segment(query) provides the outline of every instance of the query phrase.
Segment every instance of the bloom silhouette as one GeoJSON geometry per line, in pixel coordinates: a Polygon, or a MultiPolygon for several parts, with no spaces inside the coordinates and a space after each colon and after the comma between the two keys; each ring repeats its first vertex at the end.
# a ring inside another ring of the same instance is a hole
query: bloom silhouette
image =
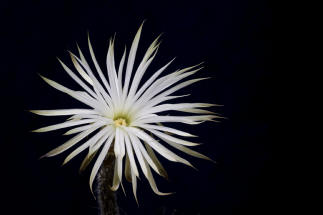
{"type": "Polygon", "coordinates": [[[173,93],[204,78],[184,80],[199,71],[202,67],[198,65],[179,70],[163,76],[161,75],[173,60],[168,63],[153,74],[148,80],[141,84],[143,75],[155,57],[160,44],[158,36],[148,48],[136,70],[134,68],[134,62],[142,29],[141,25],[132,43],[125,68],[126,49],[117,68],[115,64],[114,53],[114,39],[110,40],[106,61],[106,78],[95,57],[90,41],[88,40],[90,54],[97,73],[95,75],[78,46],[79,57],[69,53],[78,75],[59,60],[66,73],[82,87],[83,91],[72,90],[60,84],[42,76],[43,80],[56,89],[87,105],[88,109],[33,110],[30,112],[45,116],[72,116],[64,122],[34,130],[34,132],[45,132],[65,128],[73,127],[64,134],[75,136],[63,144],[44,155],[43,157],[49,157],[57,155],[71,148],[85,138],[87,139],[66,157],[64,164],[88,148],[88,153],[81,166],[83,170],[98,153],[91,173],[89,182],[91,191],[93,182],[109,150],[115,154],[115,162],[113,180],[111,188],[114,192],[122,182],[124,168],[125,178],[132,183],[133,191],[136,200],[137,180],[139,176],[138,164],[154,192],[160,195],[166,195],[171,193],[163,193],[158,190],[150,168],[160,175],[167,178],[167,173],[154,152],[156,152],[168,160],[185,164],[193,167],[190,162],[172,152],[165,145],[169,145],[175,149],[196,157],[209,160],[209,158],[187,147],[199,145],[198,143],[182,139],[195,135],[169,127],[169,123],[181,123],[194,125],[207,121],[215,121],[214,119],[219,117],[210,111],[203,109],[215,105],[207,103],[168,103],[169,101],[184,96],[174,96],[173,93]],[[170,115],[171,111],[187,113],[178,116],[170,115]]]}

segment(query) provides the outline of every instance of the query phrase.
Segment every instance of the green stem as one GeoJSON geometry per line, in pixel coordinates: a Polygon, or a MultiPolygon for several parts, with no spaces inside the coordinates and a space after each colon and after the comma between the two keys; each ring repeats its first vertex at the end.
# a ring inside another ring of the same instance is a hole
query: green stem
{"type": "Polygon", "coordinates": [[[117,200],[116,193],[111,190],[110,187],[112,184],[113,179],[114,167],[115,157],[113,151],[110,150],[103,163],[97,176],[97,201],[99,206],[100,214],[101,215],[120,215],[119,210],[119,208],[117,204],[117,200]]]}

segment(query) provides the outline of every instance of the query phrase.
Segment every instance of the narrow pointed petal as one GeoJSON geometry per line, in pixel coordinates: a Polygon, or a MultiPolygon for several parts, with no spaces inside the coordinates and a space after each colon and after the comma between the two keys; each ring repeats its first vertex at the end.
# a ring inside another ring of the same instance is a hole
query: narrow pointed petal
{"type": "Polygon", "coordinates": [[[131,177],[132,181],[131,179],[132,183],[133,193],[136,201],[139,206],[137,196],[136,190],[137,192],[137,180],[135,174],[134,175],[133,171],[131,171],[131,177]]]}
{"type": "Polygon", "coordinates": [[[154,178],[150,169],[146,160],[145,159],[145,164],[147,168],[147,172],[148,172],[147,178],[153,191],[158,195],[162,195],[163,196],[172,194],[174,193],[164,193],[159,191],[156,185],[154,178]]]}
{"type": "Polygon", "coordinates": [[[205,121],[214,121],[213,119],[219,117],[212,115],[199,115],[195,116],[156,116],[148,117],[143,119],[137,120],[131,124],[134,126],[140,125],[143,123],[147,124],[148,123],[152,123],[175,122],[189,124],[197,124],[201,123],[205,121]]]}
{"type": "Polygon", "coordinates": [[[72,127],[73,126],[85,124],[92,123],[96,121],[95,119],[87,119],[83,120],[75,121],[70,121],[53,125],[49,126],[48,126],[34,130],[32,131],[35,132],[46,132],[60,129],[68,127],[72,127]]]}
{"type": "MultiPolygon", "coordinates": [[[[164,95],[166,93],[161,93],[164,90],[181,80],[189,76],[195,74],[198,70],[202,69],[200,68],[186,73],[182,74],[184,73],[182,72],[186,70],[179,70],[156,80],[147,90],[141,97],[138,101],[137,105],[143,106],[144,104],[144,108],[148,108],[147,107],[146,103],[151,99],[156,96],[156,97],[164,97],[170,94],[171,93],[164,95]],[[161,94],[157,96],[160,92],[161,94]]],[[[181,84],[179,84],[175,86],[165,92],[169,92],[172,88],[176,87],[181,84]]],[[[181,87],[182,88],[186,86],[181,87]]],[[[148,107],[150,107],[149,104],[148,107]]]]}
{"type": "Polygon", "coordinates": [[[138,30],[132,44],[129,54],[127,64],[125,79],[124,87],[123,92],[124,97],[128,92],[129,85],[130,81],[131,75],[133,68],[136,54],[139,42],[142,29],[143,23],[138,30]]]}
{"type": "Polygon", "coordinates": [[[132,179],[131,178],[131,169],[130,164],[129,157],[130,156],[126,155],[125,170],[124,172],[126,180],[131,183],[132,179]]]}
{"type": "Polygon", "coordinates": [[[104,146],[97,159],[95,163],[91,172],[89,183],[90,187],[90,189],[93,195],[92,185],[93,187],[93,182],[98,171],[102,164],[102,163],[107,155],[108,152],[111,145],[112,141],[114,137],[113,135],[109,137],[109,138],[104,145],[104,146]]]}
{"type": "Polygon", "coordinates": [[[194,157],[195,157],[211,161],[215,163],[215,161],[214,161],[210,158],[204,155],[189,148],[182,145],[180,145],[176,143],[163,138],[160,138],[164,141],[173,147],[181,151],[194,157]]]}
{"type": "Polygon", "coordinates": [[[104,83],[105,84],[107,84],[108,85],[106,80],[98,63],[95,56],[92,45],[91,44],[90,37],[88,34],[88,45],[91,57],[95,67],[100,77],[104,83]]]}
{"type": "Polygon", "coordinates": [[[97,96],[86,84],[71,71],[59,58],[58,60],[64,69],[72,79],[76,82],[86,91],[92,96],[95,98],[97,98],[97,96]]]}
{"type": "MultiPolygon", "coordinates": [[[[74,66],[84,80],[88,83],[93,86],[93,82],[91,78],[89,76],[77,62],[73,56],[71,55],[70,54],[72,62],[74,66]]],[[[81,54],[81,58],[82,60],[82,56],[85,61],[84,57],[80,51],[79,47],[78,46],[79,51],[81,54]]],[[[82,61],[84,62],[83,59],[82,61]]]]}
{"type": "Polygon", "coordinates": [[[95,156],[97,154],[98,150],[93,152],[88,152],[88,153],[82,162],[79,169],[79,172],[83,172],[88,166],[95,156]]]}
{"type": "Polygon", "coordinates": [[[144,158],[148,163],[154,170],[156,173],[162,176],[162,173],[160,173],[158,168],[157,166],[148,154],[146,150],[142,144],[138,144],[138,146],[144,158]]]}
{"type": "Polygon", "coordinates": [[[195,143],[188,141],[183,140],[178,138],[173,137],[164,133],[158,131],[154,129],[148,129],[148,128],[146,129],[155,135],[160,138],[163,138],[178,144],[189,146],[195,146],[200,145],[199,143],[195,143]]]}
{"type": "Polygon", "coordinates": [[[151,129],[158,130],[174,134],[181,136],[188,137],[196,137],[196,136],[186,132],[181,131],[176,129],[163,126],[147,124],[142,124],[139,126],[143,128],[147,129],[145,128],[151,129]]]}
{"type": "Polygon", "coordinates": [[[77,47],[81,61],[84,63],[82,64],[89,66],[81,50],[81,48],[80,50],[78,43],[77,45],[76,43],[77,47]]]}
{"type": "Polygon", "coordinates": [[[61,85],[56,82],[49,79],[45,77],[40,75],[41,78],[48,84],[54,88],[69,95],[74,98],[78,100],[87,105],[96,109],[100,109],[100,108],[95,100],[92,100],[92,96],[91,98],[86,92],[80,92],[71,90],[61,85]]]}
{"type": "MultiPolygon", "coordinates": [[[[139,146],[141,145],[140,141],[135,135],[129,134],[130,137],[134,143],[133,145],[134,145],[135,152],[139,162],[142,170],[144,174],[148,180],[154,192],[159,195],[168,195],[172,193],[163,193],[158,190],[153,177],[148,163],[142,153],[139,146]]],[[[157,171],[158,173],[158,170],[157,171]]]]}
{"type": "Polygon", "coordinates": [[[115,191],[119,188],[120,182],[118,174],[118,163],[115,159],[114,171],[113,182],[111,189],[113,191],[115,191]]]}
{"type": "Polygon", "coordinates": [[[101,85],[94,76],[89,66],[85,66],[85,67],[88,71],[90,74],[90,76],[94,81],[100,91],[103,95],[106,101],[109,103],[110,107],[113,105],[111,99],[112,95],[111,88],[110,84],[107,81],[98,63],[97,62],[92,46],[90,41],[90,37],[88,35],[88,44],[91,56],[101,80],[108,91],[110,95],[108,95],[101,85]]]}
{"type": "Polygon", "coordinates": [[[134,100],[135,98],[135,100],[139,98],[139,96],[141,96],[144,91],[150,86],[163,71],[176,59],[174,57],[173,59],[160,69],[149,78],[139,90],[136,94],[134,100]]]}
{"type": "Polygon", "coordinates": [[[114,133],[113,135],[112,130],[111,130],[108,132],[103,136],[99,139],[99,141],[92,145],[90,145],[89,150],[87,155],[84,159],[80,167],[80,171],[83,171],[88,165],[94,157],[99,149],[107,140],[110,136],[114,136],[114,133]]]}
{"type": "Polygon", "coordinates": [[[44,116],[63,116],[67,115],[82,114],[96,114],[98,113],[94,110],[90,109],[62,109],[60,110],[30,110],[32,113],[44,116]]]}
{"type": "Polygon", "coordinates": [[[216,113],[214,112],[202,109],[192,108],[183,108],[185,109],[181,109],[180,111],[188,113],[203,114],[211,114],[216,115],[216,113]]]}
{"type": "Polygon", "coordinates": [[[118,175],[121,183],[122,181],[122,174],[123,162],[123,158],[125,154],[125,151],[124,134],[122,130],[121,129],[119,135],[120,133],[119,141],[115,143],[120,145],[120,153],[117,159],[118,165],[118,175]]]}
{"type": "Polygon", "coordinates": [[[156,55],[158,47],[157,42],[160,36],[158,36],[149,47],[146,52],[143,58],[136,71],[129,93],[129,97],[133,97],[133,96],[137,90],[139,84],[145,72],[152,61],[156,55]],[[153,55],[152,57],[150,56],[153,55]]]}
{"type": "Polygon", "coordinates": [[[63,165],[70,161],[70,160],[83,151],[91,145],[96,143],[104,134],[108,132],[111,128],[107,127],[105,127],[86,142],[81,145],[77,148],[71,153],[66,157],[63,163],[63,165]]]}
{"type": "Polygon", "coordinates": [[[149,155],[154,162],[157,167],[159,170],[159,171],[164,178],[168,179],[168,175],[167,172],[161,163],[158,159],[153,150],[145,141],[145,146],[149,155]]]}
{"type": "Polygon", "coordinates": [[[108,92],[108,93],[106,91],[102,86],[101,84],[94,75],[92,71],[89,66],[84,64],[78,57],[72,54],[73,58],[75,58],[80,65],[86,70],[90,77],[93,82],[93,86],[95,90],[99,92],[98,95],[102,94],[104,98],[104,99],[109,105],[111,107],[113,106],[110,95],[109,94],[111,94],[111,90],[109,85],[107,82],[107,81],[102,72],[98,71],[99,74],[101,79],[105,86],[108,92]]]}
{"type": "MultiPolygon", "coordinates": [[[[194,79],[183,82],[176,85],[163,92],[162,93],[157,95],[153,98],[151,96],[155,94],[148,95],[150,96],[148,98],[152,98],[152,99],[148,101],[150,102],[146,102],[142,101],[140,105],[140,107],[142,107],[144,103],[145,104],[144,106],[148,107],[152,107],[162,102],[164,98],[171,94],[175,92],[192,84],[202,80],[209,79],[207,78],[197,78],[199,79],[194,79]]],[[[147,98],[145,99],[147,100],[147,98]]]]}
{"type": "MultiPolygon", "coordinates": [[[[63,134],[64,135],[69,135],[81,132],[89,129],[93,127],[93,124],[89,124],[89,125],[82,126],[74,128],[70,130],[63,134]]],[[[96,125],[101,126],[102,126],[106,123],[105,122],[101,122],[100,121],[96,122],[96,125]]]]}
{"type": "Polygon", "coordinates": [[[128,133],[134,150],[136,156],[138,161],[145,176],[147,177],[148,171],[147,173],[147,168],[146,168],[144,163],[144,159],[138,145],[141,144],[139,138],[138,140],[137,136],[133,135],[132,133],[128,133]]]}
{"type": "Polygon", "coordinates": [[[126,53],[126,47],[124,51],[124,52],[119,64],[118,75],[118,84],[121,89],[122,89],[123,72],[124,65],[126,53]]]}
{"type": "MultiPolygon", "coordinates": [[[[97,81],[92,72],[90,72],[89,71],[89,68],[88,70],[87,70],[89,73],[92,81],[92,85],[94,90],[94,92],[85,85],[81,80],[76,77],[74,77],[75,75],[72,73],[74,78],[82,87],[100,103],[100,105],[104,107],[104,109],[109,109],[101,94],[104,94],[101,92],[103,92],[98,86],[97,81]]],[[[74,54],[70,52],[70,55],[75,66],[76,67],[80,68],[83,70],[79,64],[77,58],[74,54]]],[[[71,73],[65,65],[63,65],[65,69],[71,73]]],[[[90,67],[86,67],[84,68],[88,68],[90,67]]]]}
{"type": "MultiPolygon", "coordinates": [[[[179,162],[187,165],[193,167],[191,168],[195,168],[190,162],[180,157],[174,153],[169,150],[165,147],[149,136],[149,135],[142,131],[136,128],[129,128],[128,130],[132,133],[133,133],[141,139],[145,141],[156,151],[164,157],[169,160],[175,162],[179,162]]],[[[134,136],[133,134],[132,136],[134,136]]]]}
{"type": "MultiPolygon", "coordinates": [[[[150,107],[146,106],[145,108],[140,111],[140,115],[142,115],[158,113],[166,111],[178,111],[189,112],[189,110],[194,110],[194,109],[198,108],[202,108],[214,106],[215,105],[204,103],[179,103],[177,104],[163,104],[152,107],[150,107]]],[[[207,113],[211,113],[213,112],[207,111],[207,113]]],[[[195,111],[191,111],[193,112],[195,111]]]]}
{"type": "Polygon", "coordinates": [[[106,132],[105,133],[98,141],[91,145],[90,146],[89,151],[92,152],[97,151],[110,136],[113,135],[113,130],[112,128],[108,128],[110,129],[106,132]]]}
{"type": "Polygon", "coordinates": [[[125,142],[127,154],[129,158],[131,169],[132,173],[133,171],[134,173],[138,178],[139,174],[135,160],[134,155],[132,144],[130,141],[128,133],[126,133],[125,136],[125,142]]]}
{"type": "Polygon", "coordinates": [[[139,119],[132,123],[133,126],[138,126],[144,123],[144,124],[153,123],[175,122],[189,124],[194,124],[194,121],[191,119],[185,116],[159,116],[158,115],[154,116],[145,118],[139,120],[139,119]]]}
{"type": "MultiPolygon", "coordinates": [[[[165,76],[159,80],[158,80],[151,86],[150,87],[144,95],[143,98],[148,99],[150,99],[161,93],[164,90],[168,88],[178,82],[189,76],[194,74],[202,68],[200,68],[183,74],[180,74],[183,72],[180,70],[178,71],[165,76]],[[155,84],[159,86],[154,86],[155,84]]],[[[175,88],[177,86],[176,84],[175,88]]],[[[171,89],[174,87],[170,88],[171,89]]]]}
{"type": "Polygon", "coordinates": [[[120,184],[121,182],[122,184],[122,161],[125,154],[124,143],[124,135],[119,127],[117,127],[116,130],[115,141],[114,145],[115,161],[115,168],[114,173],[113,184],[111,188],[113,191],[117,190],[120,184]]]}
{"type": "Polygon", "coordinates": [[[100,127],[101,126],[93,125],[93,127],[81,133],[70,139],[70,140],[56,148],[47,153],[40,158],[47,157],[51,157],[59,154],[65,151],[73,146],[86,137],[94,131],[100,127]]]}

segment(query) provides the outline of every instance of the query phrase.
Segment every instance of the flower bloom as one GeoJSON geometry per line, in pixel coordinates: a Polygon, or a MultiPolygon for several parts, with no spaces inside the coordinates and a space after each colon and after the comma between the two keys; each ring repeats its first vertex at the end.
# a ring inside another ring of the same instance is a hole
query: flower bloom
{"type": "Polygon", "coordinates": [[[198,65],[181,69],[166,75],[160,76],[173,60],[168,63],[157,71],[146,81],[140,86],[142,77],[156,55],[160,43],[158,36],[148,48],[135,72],[134,63],[142,29],[141,25],[132,43],[125,68],[126,48],[117,69],[115,64],[114,53],[114,39],[110,39],[106,62],[106,78],[97,61],[91,43],[88,39],[89,50],[97,75],[92,70],[78,46],[79,58],[70,52],[71,58],[77,72],[76,74],[61,61],[59,61],[68,75],[82,87],[83,91],[72,90],[60,84],[42,76],[43,80],[56,89],[87,105],[88,109],[33,110],[30,112],[45,116],[72,116],[64,122],[34,130],[34,132],[44,132],[73,127],[64,134],[67,135],[76,135],[65,143],[47,153],[42,157],[51,157],[59,154],[73,147],[85,138],[89,136],[85,142],[80,145],[65,158],[64,164],[88,148],[88,153],[81,166],[83,170],[98,153],[91,173],[89,183],[91,191],[93,182],[109,150],[115,153],[115,163],[112,190],[117,190],[122,180],[123,165],[125,165],[124,170],[125,178],[132,183],[133,191],[136,201],[137,179],[139,175],[138,164],[156,194],[166,195],[171,193],[163,193],[158,190],[150,168],[160,175],[167,178],[166,171],[156,156],[155,152],[167,159],[174,162],[179,162],[193,167],[190,162],[177,155],[165,146],[165,143],[176,149],[195,157],[210,160],[209,158],[187,147],[199,145],[198,143],[182,139],[195,135],[163,125],[162,123],[181,123],[194,125],[207,121],[215,121],[216,116],[213,112],[203,109],[215,105],[207,103],[168,103],[169,101],[184,96],[174,96],[173,93],[187,86],[206,78],[199,78],[182,81],[186,78],[194,74],[202,68],[198,65]],[[164,115],[170,111],[184,112],[190,115],[184,116],[164,115]]]}

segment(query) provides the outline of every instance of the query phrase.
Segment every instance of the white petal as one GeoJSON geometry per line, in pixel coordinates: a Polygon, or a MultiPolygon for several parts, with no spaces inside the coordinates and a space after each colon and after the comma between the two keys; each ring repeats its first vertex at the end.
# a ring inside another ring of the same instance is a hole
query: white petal
{"type": "Polygon", "coordinates": [[[117,138],[115,144],[118,144],[119,146],[120,151],[119,152],[118,156],[116,156],[117,162],[119,162],[118,167],[118,175],[121,183],[122,181],[122,176],[123,158],[125,154],[125,151],[124,134],[120,128],[119,137],[119,139],[117,143],[117,138]]]}
{"type": "Polygon", "coordinates": [[[195,157],[203,159],[213,161],[211,162],[216,162],[214,161],[208,157],[200,153],[190,149],[182,145],[180,145],[176,143],[163,138],[160,138],[164,141],[175,148],[183,152],[195,157]]]}
{"type": "Polygon", "coordinates": [[[150,77],[144,84],[136,94],[134,100],[137,100],[142,94],[153,82],[171,63],[176,59],[174,58],[164,66],[161,68],[150,77]]]}
{"type": "Polygon", "coordinates": [[[113,139],[114,137],[114,135],[111,135],[104,145],[104,146],[97,159],[95,163],[91,172],[89,183],[90,187],[90,189],[93,195],[93,191],[92,188],[93,182],[98,171],[102,164],[102,163],[107,155],[113,139]]]}
{"type": "MultiPolygon", "coordinates": [[[[74,66],[79,73],[86,82],[93,86],[93,82],[86,72],[83,69],[77,62],[73,56],[71,55],[70,55],[74,66]]],[[[86,62],[84,57],[81,51],[77,45],[80,55],[81,59],[83,58],[85,60],[82,60],[84,64],[85,61],[86,62]]]]}
{"type": "Polygon", "coordinates": [[[122,88],[122,84],[123,74],[123,69],[125,60],[126,52],[126,47],[124,51],[124,52],[119,64],[118,75],[118,82],[119,88],[123,89],[122,88]]]}
{"type": "Polygon", "coordinates": [[[70,139],[70,140],[56,148],[47,153],[40,158],[47,157],[51,157],[61,153],[65,151],[70,148],[76,144],[84,138],[86,137],[91,133],[100,127],[95,124],[93,124],[93,127],[81,133],[70,139]]]}
{"type": "Polygon", "coordinates": [[[158,159],[153,150],[145,141],[145,146],[149,155],[154,162],[162,176],[166,178],[167,179],[168,179],[168,175],[167,172],[161,163],[158,159]]]}
{"type": "Polygon", "coordinates": [[[158,116],[146,117],[148,118],[139,119],[132,123],[133,126],[139,126],[143,123],[156,123],[171,122],[175,122],[189,124],[194,124],[194,121],[189,118],[185,116],[186,117],[180,116],[160,116],[156,115],[158,116]]]}
{"type": "Polygon", "coordinates": [[[152,159],[151,159],[146,150],[141,143],[139,144],[138,145],[138,146],[144,158],[148,163],[154,170],[157,173],[162,176],[162,175],[159,171],[158,167],[157,166],[152,159]]]}
{"type": "Polygon", "coordinates": [[[213,115],[217,114],[214,112],[202,109],[194,108],[183,108],[185,109],[181,109],[180,111],[189,113],[204,114],[215,114],[213,115]]]}
{"type": "Polygon", "coordinates": [[[211,115],[198,115],[196,116],[156,116],[148,117],[143,119],[139,119],[132,123],[133,126],[138,126],[143,123],[156,123],[171,122],[175,122],[189,124],[197,124],[201,123],[205,121],[215,121],[214,118],[218,118],[217,116],[211,115]]]}
{"type": "MultiPolygon", "coordinates": [[[[87,125],[79,127],[74,128],[70,130],[63,134],[64,135],[69,135],[81,132],[89,129],[93,127],[93,124],[89,124],[91,125],[87,125]]],[[[106,124],[106,122],[102,122],[99,121],[95,123],[97,124],[95,125],[102,126],[106,124]]]]}
{"type": "Polygon", "coordinates": [[[84,171],[93,159],[97,153],[98,151],[99,150],[91,152],[89,151],[88,153],[84,159],[83,160],[80,166],[79,171],[80,172],[84,171]]]}
{"type": "Polygon", "coordinates": [[[145,163],[148,173],[147,178],[153,191],[158,195],[163,195],[161,196],[173,194],[171,193],[164,193],[159,191],[157,187],[154,179],[150,169],[148,165],[146,160],[145,159],[145,163]]]}
{"type": "MultiPolygon", "coordinates": [[[[203,103],[178,103],[176,104],[163,104],[152,107],[145,106],[145,108],[141,110],[139,115],[143,115],[150,114],[158,113],[166,111],[183,111],[197,108],[201,108],[214,106],[213,104],[203,103]]],[[[208,111],[207,113],[213,113],[208,111]]]]}
{"type": "Polygon", "coordinates": [[[90,109],[63,109],[59,110],[31,110],[29,111],[35,114],[46,116],[63,116],[67,115],[82,114],[96,114],[98,113],[94,110],[90,109]]]}
{"type": "MultiPolygon", "coordinates": [[[[127,130],[131,133],[133,133],[141,139],[143,140],[153,148],[160,154],[166,158],[167,159],[174,162],[180,162],[192,167],[195,168],[191,163],[184,159],[180,157],[166,148],[151,137],[144,132],[136,128],[131,128],[131,127],[127,130]]],[[[134,136],[133,134],[132,136],[134,136]]]]}
{"type": "Polygon", "coordinates": [[[131,171],[131,175],[132,179],[131,177],[132,181],[131,179],[132,183],[133,193],[135,197],[135,199],[138,205],[137,193],[136,195],[137,187],[137,180],[135,175],[133,171],[131,171]]]}
{"type": "Polygon", "coordinates": [[[101,69],[96,59],[92,46],[90,41],[90,37],[88,34],[88,45],[91,57],[96,69],[96,70],[98,73],[101,79],[107,87],[108,86],[109,86],[106,79],[103,74],[101,69]]]}
{"type": "MultiPolygon", "coordinates": [[[[95,93],[92,94],[91,92],[93,92],[92,90],[88,91],[87,89],[89,88],[83,88],[96,98],[100,104],[100,105],[104,107],[103,109],[109,109],[109,108],[106,103],[104,99],[101,94],[105,94],[101,92],[102,90],[100,92],[100,88],[98,88],[97,80],[96,79],[92,73],[93,72],[89,72],[91,80],[92,80],[93,78],[94,82],[92,81],[93,84],[92,85],[95,92],[95,93]]],[[[76,67],[81,68],[83,72],[83,68],[79,65],[77,58],[74,54],[70,52],[70,55],[72,59],[73,63],[75,66],[76,67]]],[[[87,68],[89,68],[88,66],[87,68]]]]}
{"type": "MultiPolygon", "coordinates": [[[[151,107],[156,105],[160,103],[162,101],[159,101],[163,99],[167,96],[185,87],[194,83],[209,78],[197,78],[199,79],[194,79],[183,82],[178,84],[163,92],[147,102],[147,98],[143,101],[141,102],[139,107],[143,107],[143,106],[147,107],[151,107]]],[[[154,93],[150,95],[149,94],[148,98],[152,98],[152,95],[154,95],[154,93]]]]}
{"type": "Polygon", "coordinates": [[[128,133],[131,140],[131,143],[133,147],[134,151],[140,165],[145,176],[146,176],[146,178],[148,173],[146,167],[145,169],[144,159],[138,145],[141,144],[139,138],[138,140],[137,136],[133,135],[132,133],[128,133]]]}
{"type": "Polygon", "coordinates": [[[197,137],[194,135],[190,134],[186,132],[181,131],[176,129],[163,126],[147,124],[140,124],[140,127],[145,128],[158,130],[167,132],[181,136],[188,137],[197,137]]]}
{"type": "Polygon", "coordinates": [[[125,164],[125,168],[124,172],[126,180],[129,182],[131,182],[132,178],[131,180],[131,169],[130,165],[129,156],[127,154],[125,155],[126,159],[125,164]]]}
{"type": "MultiPolygon", "coordinates": [[[[134,135],[130,133],[129,134],[129,135],[133,143],[133,144],[135,151],[137,157],[141,167],[144,174],[148,180],[154,192],[159,195],[168,195],[172,193],[163,193],[159,191],[158,190],[151,172],[148,163],[145,158],[147,155],[143,157],[142,151],[140,149],[140,144],[142,147],[140,140],[134,135]]],[[[157,167],[155,167],[157,172],[159,173],[157,167]]]]}
{"type": "Polygon", "coordinates": [[[145,128],[149,131],[155,135],[160,138],[163,138],[178,144],[189,146],[195,146],[200,145],[199,143],[195,143],[188,141],[183,140],[178,138],[173,137],[164,133],[158,131],[154,129],[151,129],[145,128]]]}
{"type": "Polygon", "coordinates": [[[91,100],[91,97],[84,92],[74,91],[67,88],[61,85],[56,82],[49,79],[45,77],[40,75],[41,78],[47,83],[54,88],[60,91],[65,93],[87,105],[96,109],[100,109],[100,108],[95,100],[91,100]],[[86,95],[88,96],[85,96],[86,95]]]}
{"type": "Polygon", "coordinates": [[[96,121],[95,119],[84,119],[86,120],[72,121],[68,121],[66,122],[53,125],[44,127],[34,130],[32,131],[35,132],[46,132],[51,131],[68,127],[72,127],[73,126],[85,124],[92,123],[96,121]]]}
{"type": "Polygon", "coordinates": [[[120,142],[119,138],[120,140],[120,128],[118,127],[116,127],[115,132],[115,138],[114,149],[114,153],[116,157],[120,155],[121,153],[120,146],[119,142],[120,142]]]}
{"type": "Polygon", "coordinates": [[[97,98],[97,95],[85,84],[84,83],[81,79],[76,76],[64,63],[58,58],[58,60],[64,69],[70,76],[73,80],[74,80],[85,90],[92,96],[95,98],[97,98]]]}
{"type": "Polygon", "coordinates": [[[107,72],[111,88],[111,97],[113,100],[114,106],[118,109],[119,109],[123,100],[122,95],[122,88],[119,82],[117,75],[115,66],[114,53],[114,41],[110,40],[110,43],[106,61],[107,68],[108,72],[107,72]]]}
{"type": "MultiPolygon", "coordinates": [[[[89,66],[84,64],[79,58],[71,53],[71,54],[84,69],[86,70],[90,77],[93,82],[93,86],[96,92],[99,92],[98,95],[102,94],[105,101],[106,101],[110,108],[113,106],[111,99],[111,98],[104,88],[102,86],[94,75],[89,66]]],[[[100,77],[109,93],[111,94],[111,90],[102,72],[98,71],[100,77]]]]}
{"type": "Polygon", "coordinates": [[[89,66],[80,48],[79,49],[79,45],[76,43],[80,58],[84,65],[85,65],[89,66]]]}
{"type": "MultiPolygon", "coordinates": [[[[138,106],[140,107],[134,107],[137,109],[141,107],[142,106],[146,107],[146,103],[152,98],[165,89],[169,87],[179,81],[189,76],[194,74],[199,70],[202,68],[199,68],[190,72],[187,72],[183,74],[183,71],[185,71],[189,70],[189,68],[185,68],[187,69],[179,70],[168,75],[162,77],[155,81],[147,90],[141,97],[136,104],[136,106],[140,105],[138,106]]],[[[170,94],[165,95],[166,96],[170,94]]]]}
{"type": "Polygon", "coordinates": [[[113,183],[111,189],[113,191],[115,191],[119,188],[120,182],[118,174],[118,164],[119,164],[115,159],[114,174],[113,179],[113,183]]]}
{"type": "MultiPolygon", "coordinates": [[[[98,63],[97,62],[92,46],[90,41],[90,37],[88,35],[88,44],[92,60],[93,60],[93,64],[94,63],[98,73],[101,79],[101,80],[105,86],[107,90],[110,90],[110,86],[107,81],[98,63]]],[[[90,71],[90,68],[88,67],[87,66],[87,70],[90,71]]],[[[91,73],[93,74],[92,71],[91,73]]]]}
{"type": "Polygon", "coordinates": [[[114,136],[113,133],[113,129],[111,129],[105,133],[97,142],[91,145],[90,146],[89,151],[90,153],[93,152],[97,151],[102,145],[110,136],[114,136]]]}
{"type": "Polygon", "coordinates": [[[70,161],[70,160],[83,151],[91,145],[96,143],[99,139],[111,129],[111,127],[105,127],[95,135],[86,142],[84,143],[76,149],[66,157],[63,163],[63,165],[70,161]]]}
{"type": "Polygon", "coordinates": [[[122,181],[122,161],[125,154],[124,138],[124,134],[123,133],[119,127],[116,128],[116,133],[114,146],[115,160],[115,168],[114,172],[113,185],[111,188],[113,191],[117,190],[119,186],[122,181]]]}
{"type": "Polygon", "coordinates": [[[134,156],[133,152],[133,148],[128,135],[126,131],[125,134],[126,132],[125,138],[125,142],[127,154],[129,158],[130,162],[131,169],[138,178],[139,175],[137,167],[134,156]]]}
{"type": "Polygon", "coordinates": [[[76,114],[69,118],[70,119],[96,119],[98,121],[105,122],[108,126],[108,124],[112,124],[113,122],[114,121],[110,118],[104,116],[91,114],[76,114]]]}
{"type": "Polygon", "coordinates": [[[132,45],[129,54],[128,58],[126,71],[125,80],[123,91],[123,96],[125,99],[125,97],[128,92],[129,85],[130,81],[131,75],[133,68],[136,54],[138,45],[139,43],[141,33],[143,24],[142,24],[138,30],[134,39],[132,43],[132,45]]]}
{"type": "Polygon", "coordinates": [[[158,36],[149,47],[146,52],[144,56],[135,73],[131,87],[129,92],[129,96],[130,98],[133,97],[133,96],[137,90],[139,84],[146,70],[154,58],[157,52],[157,49],[159,45],[157,42],[160,36],[158,36]],[[151,56],[154,52],[154,54],[151,58],[151,56]]]}
{"type": "Polygon", "coordinates": [[[147,91],[143,97],[146,101],[152,98],[163,91],[165,89],[169,87],[183,79],[189,76],[194,74],[202,68],[198,68],[198,69],[182,74],[182,70],[172,73],[166,76],[163,77],[165,78],[160,78],[160,80],[157,80],[155,83],[157,86],[152,85],[147,91]]]}

